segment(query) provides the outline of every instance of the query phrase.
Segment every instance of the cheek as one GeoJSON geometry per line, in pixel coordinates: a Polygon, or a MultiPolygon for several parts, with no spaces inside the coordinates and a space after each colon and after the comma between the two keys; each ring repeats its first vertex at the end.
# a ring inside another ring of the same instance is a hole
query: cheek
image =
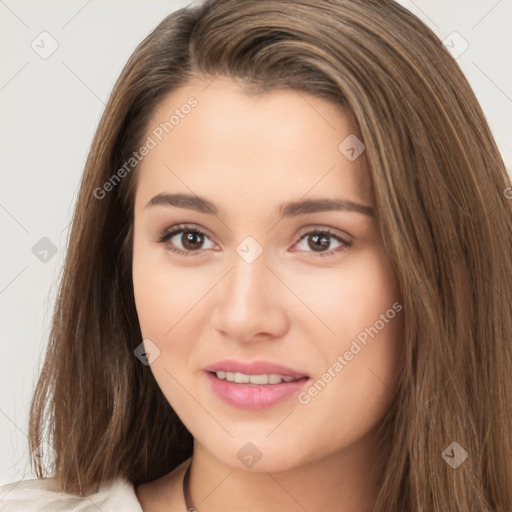
{"type": "Polygon", "coordinates": [[[403,309],[401,295],[395,273],[383,250],[373,253],[368,264],[368,273],[361,277],[361,284],[358,298],[354,302],[357,308],[353,313],[354,322],[351,329],[351,346],[356,348],[348,349],[355,352],[358,344],[361,349],[353,359],[354,367],[358,368],[362,385],[362,389],[366,395],[373,393],[388,396],[393,388],[399,371],[398,364],[403,333],[403,309]]]}
{"type": "Polygon", "coordinates": [[[206,320],[198,315],[202,315],[202,305],[208,291],[213,285],[197,268],[172,266],[163,248],[141,248],[140,252],[135,245],[132,272],[135,303],[140,327],[143,339],[148,339],[158,347],[159,355],[150,365],[150,369],[169,402],[181,410],[186,410],[190,405],[187,394],[183,395],[183,388],[178,384],[188,382],[187,388],[190,388],[191,370],[198,365],[193,360],[197,340],[201,338],[200,331],[206,320]]]}
{"type": "Polygon", "coordinates": [[[310,407],[311,418],[320,418],[324,407],[329,403],[329,420],[324,425],[335,438],[340,435],[339,429],[340,423],[352,425],[354,432],[368,428],[382,417],[388,408],[393,397],[400,368],[401,343],[403,334],[403,316],[401,298],[395,274],[386,256],[379,251],[362,255],[353,267],[345,270],[344,274],[330,282],[327,295],[329,299],[323,311],[331,312],[326,321],[336,334],[323,337],[321,347],[324,364],[323,372],[316,376],[318,379],[303,397],[306,409],[310,407]]]}
{"type": "Polygon", "coordinates": [[[200,283],[190,283],[190,276],[182,269],[172,269],[163,262],[151,261],[151,254],[134,251],[132,274],[137,315],[143,339],[152,342],[144,341],[146,350],[151,349],[154,342],[159,351],[158,357],[151,362],[149,369],[169,403],[182,413],[190,408],[191,402],[180,384],[187,381],[190,365],[189,361],[193,351],[193,344],[187,341],[194,338],[194,333],[183,331],[188,325],[187,316],[204,291],[200,290],[200,283]]]}
{"type": "Polygon", "coordinates": [[[400,338],[401,312],[375,334],[371,330],[365,344],[355,338],[345,338],[328,356],[324,369],[299,398],[300,408],[295,418],[301,425],[301,436],[314,438],[318,432],[322,432],[322,438],[317,440],[317,451],[327,454],[336,448],[340,449],[357,441],[382,421],[393,400],[400,369],[400,338]]]}
{"type": "Polygon", "coordinates": [[[394,337],[394,332],[399,330],[400,321],[397,321],[401,307],[401,297],[395,273],[383,249],[379,247],[377,250],[362,251],[354,255],[348,263],[332,270],[326,277],[316,281],[315,293],[309,295],[309,303],[313,305],[312,309],[319,312],[321,318],[331,333],[322,337],[322,344],[318,347],[324,347],[327,353],[337,353],[341,350],[348,350],[353,339],[357,338],[363,343],[373,338],[381,340],[388,337],[394,337]],[[383,332],[380,337],[375,336],[383,332]]]}
{"type": "Polygon", "coordinates": [[[191,309],[205,293],[206,283],[200,279],[196,270],[171,266],[163,248],[143,249],[138,252],[135,246],[132,273],[135,303],[142,332],[144,336],[152,335],[163,340],[169,338],[173,328],[191,309]]]}

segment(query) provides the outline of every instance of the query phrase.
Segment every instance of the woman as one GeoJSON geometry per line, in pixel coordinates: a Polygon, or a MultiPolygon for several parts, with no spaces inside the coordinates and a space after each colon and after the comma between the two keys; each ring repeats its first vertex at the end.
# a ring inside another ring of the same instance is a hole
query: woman
{"type": "Polygon", "coordinates": [[[390,1],[211,1],[171,14],[137,47],[116,84],[97,131],[84,172],[45,364],[33,400],[30,419],[30,446],[38,479],[45,474],[38,460],[47,453],[55,457],[48,479],[16,482],[2,487],[0,510],[40,510],[48,502],[61,510],[146,511],[292,510],[505,512],[512,509],[512,467],[509,435],[512,425],[511,279],[512,271],[511,183],[484,116],[465,77],[437,37],[409,11],[390,1]],[[48,420],[52,436],[43,435],[48,420]]]}

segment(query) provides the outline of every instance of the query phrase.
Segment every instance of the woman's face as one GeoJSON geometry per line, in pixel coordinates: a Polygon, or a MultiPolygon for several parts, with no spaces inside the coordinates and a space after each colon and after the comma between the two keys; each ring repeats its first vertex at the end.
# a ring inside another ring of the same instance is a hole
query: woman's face
{"type": "Polygon", "coordinates": [[[138,316],[152,374],[173,408],[204,451],[229,466],[274,472],[311,462],[350,448],[367,439],[389,407],[397,381],[403,315],[397,279],[384,248],[375,217],[371,215],[372,195],[352,126],[340,107],[313,96],[288,89],[249,97],[228,79],[218,78],[205,88],[206,82],[194,82],[169,96],[154,115],[144,141],[148,149],[140,165],[136,195],[133,255],[133,285],[138,316]],[[335,207],[318,201],[345,201],[354,208],[335,207]],[[177,225],[177,232],[166,236],[177,225]]]}

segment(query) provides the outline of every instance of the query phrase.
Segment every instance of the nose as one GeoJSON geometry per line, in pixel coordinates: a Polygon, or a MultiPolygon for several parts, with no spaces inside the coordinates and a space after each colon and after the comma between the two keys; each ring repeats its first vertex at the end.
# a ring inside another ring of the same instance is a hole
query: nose
{"type": "Polygon", "coordinates": [[[289,322],[286,309],[286,293],[290,293],[274,271],[270,267],[264,251],[255,261],[249,263],[236,253],[233,262],[233,266],[218,287],[218,297],[213,312],[212,321],[214,328],[228,338],[242,342],[276,338],[284,335],[288,328],[289,322]]]}

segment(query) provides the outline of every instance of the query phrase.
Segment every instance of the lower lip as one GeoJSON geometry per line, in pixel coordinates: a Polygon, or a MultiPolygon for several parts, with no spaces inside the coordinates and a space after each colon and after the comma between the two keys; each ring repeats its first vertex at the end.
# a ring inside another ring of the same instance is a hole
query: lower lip
{"type": "Polygon", "coordinates": [[[253,410],[263,409],[271,406],[284,400],[302,389],[310,379],[305,377],[297,381],[266,385],[246,384],[237,383],[217,378],[215,374],[207,372],[207,376],[215,393],[224,401],[233,406],[244,409],[253,410]]]}

